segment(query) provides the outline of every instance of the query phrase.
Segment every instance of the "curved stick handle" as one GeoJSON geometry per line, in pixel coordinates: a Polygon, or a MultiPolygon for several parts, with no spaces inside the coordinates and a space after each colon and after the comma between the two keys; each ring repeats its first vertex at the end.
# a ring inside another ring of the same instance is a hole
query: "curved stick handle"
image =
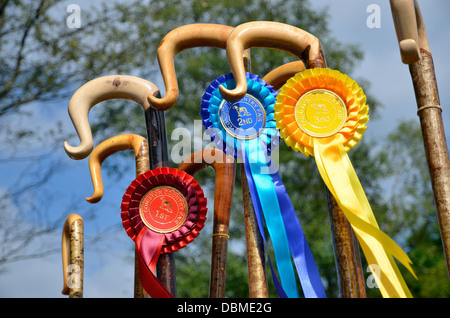
{"type": "Polygon", "coordinates": [[[148,109],[150,105],[147,99],[148,95],[159,95],[159,90],[153,83],[137,77],[125,75],[113,75],[111,76],[99,77],[88,82],[79,88],[74,94],[69,102],[68,111],[80,140],[80,145],[77,147],[72,147],[65,140],[64,147],[67,154],[72,158],[78,160],[86,158],[93,149],[93,139],[88,117],[89,110],[97,104],[103,101],[113,99],[126,99],[134,101],[138,103],[143,107],[144,111],[148,109]]]}
{"type": "Polygon", "coordinates": [[[62,252],[63,274],[63,289],[61,293],[65,295],[68,295],[72,298],[81,298],[83,295],[83,278],[84,256],[83,252],[84,246],[84,234],[83,221],[82,217],[77,214],[72,214],[67,217],[63,228],[62,239],[62,252]],[[75,286],[69,286],[68,279],[68,269],[69,265],[75,265],[79,267],[74,270],[78,276],[75,281],[75,286]]]}
{"type": "Polygon", "coordinates": [[[311,34],[298,28],[285,24],[276,22],[259,21],[241,24],[233,30],[228,39],[226,48],[228,61],[231,69],[236,81],[236,89],[229,90],[222,86],[219,86],[219,90],[225,99],[233,101],[241,99],[246,93],[247,87],[244,64],[242,54],[244,50],[253,47],[261,47],[277,49],[289,52],[298,57],[305,60],[309,68],[320,67],[326,67],[324,55],[319,40],[311,34]]]}
{"type": "Polygon", "coordinates": [[[263,77],[263,80],[268,84],[272,86],[274,90],[278,90],[285,84],[287,80],[294,76],[296,74],[306,69],[304,63],[301,61],[293,61],[295,62],[290,62],[280,66],[270,72],[263,77]]]}
{"type": "Polygon", "coordinates": [[[134,150],[136,159],[136,175],[142,174],[149,169],[148,148],[147,140],[141,136],[133,134],[123,134],[108,139],[99,144],[92,152],[89,159],[89,167],[94,190],[92,197],[85,198],[88,202],[93,203],[100,201],[103,195],[104,191],[101,173],[101,165],[107,157],[119,151],[130,149],[134,150]]]}
{"type": "Polygon", "coordinates": [[[165,96],[162,98],[158,98],[151,94],[147,97],[150,103],[155,109],[162,111],[169,109],[174,106],[178,98],[178,87],[174,63],[174,58],[176,54],[186,49],[197,47],[216,47],[225,49],[228,36],[234,28],[229,26],[216,24],[190,24],[174,29],[165,36],[158,47],[157,54],[159,64],[165,87],[165,96]]]}
{"type": "Polygon", "coordinates": [[[184,171],[192,175],[210,165],[215,171],[216,176],[215,180],[214,215],[212,253],[211,264],[210,297],[215,298],[220,298],[225,297],[226,263],[226,258],[230,212],[236,169],[235,161],[233,157],[227,155],[218,149],[213,149],[209,148],[198,151],[193,154],[179,165],[179,169],[184,171]]]}
{"type": "MultiPolygon", "coordinates": [[[[235,170],[234,158],[215,148],[208,148],[196,152],[186,159],[179,165],[178,169],[192,175],[210,165],[215,171],[216,176],[215,183],[214,218],[224,224],[228,224],[229,220],[229,212],[231,205],[231,199],[234,186],[235,170]]],[[[223,233],[227,234],[228,226],[225,227],[223,233]]]]}
{"type": "Polygon", "coordinates": [[[404,64],[411,64],[420,60],[420,49],[424,49],[430,51],[428,40],[422,15],[417,0],[390,0],[391,9],[399,45],[402,61],[404,64]]]}

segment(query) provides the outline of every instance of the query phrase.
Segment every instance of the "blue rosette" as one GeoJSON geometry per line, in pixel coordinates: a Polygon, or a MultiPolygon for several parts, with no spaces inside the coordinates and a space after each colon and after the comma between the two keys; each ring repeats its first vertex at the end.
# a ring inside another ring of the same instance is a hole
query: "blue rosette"
{"type": "Polygon", "coordinates": [[[275,286],[280,297],[299,297],[293,261],[301,284],[304,296],[310,298],[326,297],[317,267],[292,204],[275,166],[270,157],[271,152],[279,143],[280,138],[274,117],[274,107],[276,100],[277,92],[257,75],[246,72],[247,82],[247,93],[243,98],[237,101],[228,101],[223,98],[218,87],[222,85],[229,89],[235,88],[236,84],[232,73],[219,77],[209,85],[202,97],[200,113],[206,132],[217,146],[226,153],[242,160],[244,166],[261,235],[265,243],[264,224],[265,224],[273,246],[276,265],[280,279],[278,279],[270,258],[269,259],[275,286]]]}
{"type": "Polygon", "coordinates": [[[231,72],[218,78],[209,85],[202,97],[200,116],[202,116],[202,121],[207,133],[220,149],[226,153],[237,158],[242,158],[242,144],[249,140],[258,137],[261,147],[265,148],[267,153],[270,154],[271,148],[277,146],[280,140],[279,131],[276,127],[276,123],[274,119],[274,108],[277,92],[273,90],[272,86],[266,84],[258,75],[247,73],[247,95],[241,100],[235,103],[231,103],[223,99],[218,88],[221,84],[230,90],[237,85],[231,72]],[[236,107],[241,110],[240,114],[237,110],[236,107]]]}

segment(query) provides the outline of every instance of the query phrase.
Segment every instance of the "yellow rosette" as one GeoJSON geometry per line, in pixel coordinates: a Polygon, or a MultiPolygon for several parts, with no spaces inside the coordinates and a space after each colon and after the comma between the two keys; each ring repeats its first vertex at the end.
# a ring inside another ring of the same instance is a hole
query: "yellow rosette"
{"type": "Polygon", "coordinates": [[[388,236],[380,230],[367,198],[349,158],[347,152],[361,140],[369,118],[365,94],[356,82],[346,75],[327,68],[316,68],[303,71],[290,78],[280,90],[275,107],[274,117],[281,136],[289,147],[306,155],[314,156],[321,176],[352,226],[383,297],[412,297],[410,292],[393,258],[397,259],[416,277],[410,265],[411,261],[404,251],[388,236]]]}

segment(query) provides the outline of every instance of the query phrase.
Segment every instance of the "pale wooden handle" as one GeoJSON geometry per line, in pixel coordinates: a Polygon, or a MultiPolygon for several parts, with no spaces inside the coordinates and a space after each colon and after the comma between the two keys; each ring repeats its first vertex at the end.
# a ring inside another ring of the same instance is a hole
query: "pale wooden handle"
{"type": "Polygon", "coordinates": [[[134,150],[136,159],[136,174],[138,175],[148,170],[149,169],[148,156],[148,144],[146,139],[141,136],[133,134],[123,134],[108,139],[99,144],[92,152],[89,159],[89,167],[94,190],[92,197],[85,198],[88,202],[93,203],[100,201],[103,195],[104,191],[101,173],[101,165],[107,157],[119,151],[130,149],[134,150]]]}
{"type": "Polygon", "coordinates": [[[69,103],[68,110],[72,121],[80,140],[80,145],[77,147],[70,146],[67,141],[64,144],[66,152],[71,158],[78,160],[86,158],[93,149],[93,140],[88,115],[91,108],[102,101],[114,99],[126,99],[134,101],[141,105],[145,112],[150,106],[147,99],[148,95],[159,95],[159,90],[153,83],[137,77],[125,75],[113,75],[111,76],[99,77],[88,82],[78,89],[73,95],[69,103]]]}
{"type": "Polygon", "coordinates": [[[71,296],[71,298],[76,297],[81,298],[83,291],[83,279],[84,255],[83,251],[84,247],[84,240],[83,221],[82,217],[77,214],[72,214],[67,217],[64,225],[62,235],[62,252],[63,274],[63,287],[62,294],[71,296]],[[78,265],[80,270],[80,285],[75,288],[69,288],[67,271],[69,263],[78,265]]]}
{"type": "Polygon", "coordinates": [[[235,28],[231,33],[228,39],[226,48],[228,61],[232,72],[236,81],[236,88],[230,90],[221,85],[219,89],[223,97],[228,100],[239,100],[246,94],[247,86],[244,63],[242,56],[242,52],[247,49],[253,47],[260,47],[277,49],[289,52],[300,58],[304,58],[309,68],[320,67],[326,67],[326,64],[320,42],[316,37],[305,31],[300,29],[283,23],[262,21],[243,23],[235,28]]]}
{"type": "Polygon", "coordinates": [[[430,51],[429,45],[421,12],[417,0],[390,0],[391,9],[397,36],[402,60],[403,63],[408,64],[414,63],[420,60],[420,48],[430,51]]]}
{"type": "Polygon", "coordinates": [[[285,84],[287,80],[294,76],[296,74],[306,69],[304,63],[301,61],[295,61],[293,62],[287,63],[278,67],[267,74],[262,78],[265,82],[273,87],[273,89],[277,91],[279,89],[285,84]]]}
{"type": "Polygon", "coordinates": [[[169,109],[174,106],[178,98],[178,87],[174,63],[174,58],[176,54],[186,49],[197,47],[215,47],[225,49],[228,36],[234,28],[229,26],[216,24],[190,24],[175,29],[170,32],[164,37],[159,46],[157,52],[158,61],[165,86],[165,97],[159,98],[152,94],[148,96],[149,103],[156,109],[162,111],[169,109]]]}

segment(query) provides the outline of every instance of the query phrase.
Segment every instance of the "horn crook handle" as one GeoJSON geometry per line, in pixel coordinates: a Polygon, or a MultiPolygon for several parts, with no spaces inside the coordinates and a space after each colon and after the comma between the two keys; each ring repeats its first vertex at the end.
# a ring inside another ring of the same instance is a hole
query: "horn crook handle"
{"type": "Polygon", "coordinates": [[[226,263],[227,255],[228,233],[230,216],[230,212],[236,169],[234,158],[227,155],[220,150],[208,148],[194,153],[179,165],[179,169],[192,175],[210,165],[215,171],[215,183],[214,214],[212,244],[211,269],[210,292],[209,294],[211,298],[221,298],[225,297],[226,263]]]}
{"type": "Polygon", "coordinates": [[[293,61],[295,62],[290,62],[282,65],[271,71],[264,76],[263,79],[265,82],[272,86],[274,90],[278,90],[285,84],[287,80],[294,76],[296,74],[305,70],[306,69],[304,63],[301,61],[293,61]]]}
{"type": "MultiPolygon", "coordinates": [[[[130,149],[134,150],[136,161],[136,177],[150,169],[150,165],[148,153],[149,151],[147,140],[141,136],[133,134],[124,134],[109,138],[98,145],[92,152],[89,159],[89,165],[92,181],[94,188],[94,195],[85,199],[91,203],[95,203],[101,200],[104,191],[101,173],[101,164],[107,157],[119,151],[130,149]]],[[[134,289],[134,298],[145,298],[148,296],[141,283],[139,275],[139,270],[136,251],[135,252],[135,266],[134,289]]]]}
{"type": "Polygon", "coordinates": [[[88,117],[89,110],[102,101],[113,99],[127,99],[139,103],[143,108],[145,112],[150,106],[147,99],[147,95],[155,95],[159,94],[159,90],[153,83],[137,77],[125,75],[112,75],[97,78],[90,81],[79,88],[73,95],[69,102],[68,110],[72,121],[80,140],[80,145],[77,147],[70,146],[66,140],[64,146],[67,154],[73,159],[79,160],[87,157],[93,149],[93,139],[88,117]]]}
{"type": "Polygon", "coordinates": [[[109,156],[117,152],[129,149],[134,150],[136,161],[136,177],[149,170],[148,147],[147,140],[141,136],[133,134],[124,134],[122,135],[114,136],[104,141],[94,148],[89,158],[89,167],[94,190],[94,194],[90,197],[86,198],[87,201],[91,203],[95,203],[100,201],[103,195],[104,191],[101,173],[101,166],[104,160],[109,156]]]}
{"type": "Polygon", "coordinates": [[[405,64],[411,64],[420,60],[420,49],[423,49],[429,52],[430,49],[423,19],[419,6],[416,0],[390,0],[391,9],[399,45],[402,62],[405,64]]]}
{"type": "Polygon", "coordinates": [[[83,221],[82,217],[77,214],[72,214],[67,217],[64,225],[62,235],[62,253],[63,275],[63,289],[61,293],[64,295],[69,295],[70,298],[83,298],[83,283],[84,261],[84,234],[83,221]],[[70,284],[69,281],[68,273],[69,269],[72,273],[70,276],[77,275],[74,277],[70,277],[70,284]]]}
{"type": "Polygon", "coordinates": [[[246,93],[247,87],[244,62],[242,56],[242,52],[246,49],[253,47],[261,47],[277,49],[286,51],[304,60],[308,68],[321,67],[326,67],[325,59],[323,53],[319,40],[311,34],[298,28],[283,23],[263,21],[256,21],[242,24],[236,27],[231,33],[228,39],[226,47],[227,56],[230,67],[236,81],[236,88],[231,90],[219,85],[220,92],[225,99],[233,101],[241,99],[246,93]]]}
{"type": "Polygon", "coordinates": [[[228,37],[234,27],[216,24],[191,24],[179,27],[173,30],[166,35],[161,42],[157,50],[157,56],[166,91],[165,96],[161,98],[157,98],[154,94],[149,94],[148,99],[150,104],[156,109],[162,111],[172,108],[175,104],[178,98],[178,87],[174,63],[174,58],[177,53],[190,48],[199,47],[215,47],[225,49],[228,37]]]}

